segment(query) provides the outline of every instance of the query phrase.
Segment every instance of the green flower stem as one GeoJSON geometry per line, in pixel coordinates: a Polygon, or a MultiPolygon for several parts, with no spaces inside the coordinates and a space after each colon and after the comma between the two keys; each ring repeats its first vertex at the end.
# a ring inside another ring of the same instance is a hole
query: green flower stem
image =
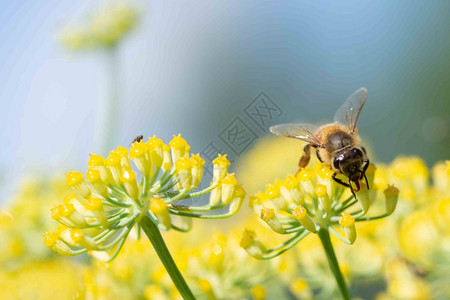
{"type": "Polygon", "coordinates": [[[147,216],[143,216],[142,220],[139,223],[142,228],[152,244],[158,255],[160,259],[170,276],[173,282],[184,299],[195,299],[193,295],[176,265],[166,245],[158,228],[147,216]]]}
{"type": "Polygon", "coordinates": [[[350,296],[344,279],[342,274],[333,248],[328,230],[322,227],[321,227],[318,232],[319,237],[322,243],[324,250],[326,254],[329,265],[332,271],[337,282],[339,288],[342,294],[343,299],[350,300],[350,296]]]}
{"type": "Polygon", "coordinates": [[[97,104],[97,128],[95,139],[97,143],[97,150],[104,155],[108,153],[112,148],[115,142],[116,138],[117,129],[119,125],[120,117],[120,101],[119,97],[120,89],[120,75],[118,55],[118,47],[115,45],[105,49],[106,70],[105,87],[105,93],[97,104]]]}

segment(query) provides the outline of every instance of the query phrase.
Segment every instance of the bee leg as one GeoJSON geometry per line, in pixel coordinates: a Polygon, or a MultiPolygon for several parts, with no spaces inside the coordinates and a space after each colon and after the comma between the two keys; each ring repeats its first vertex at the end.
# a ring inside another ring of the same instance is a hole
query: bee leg
{"type": "Polygon", "coordinates": [[[316,155],[320,162],[323,163],[323,161],[319,153],[319,149],[317,147],[316,149],[316,155]]]}
{"type": "Polygon", "coordinates": [[[366,159],[365,162],[365,164],[361,173],[361,175],[360,179],[362,179],[362,177],[364,177],[367,187],[369,190],[369,186],[368,182],[367,177],[365,174],[366,171],[370,163],[369,159],[366,159]]]}
{"type": "Polygon", "coordinates": [[[304,153],[300,160],[298,164],[299,168],[299,170],[297,171],[297,175],[299,173],[301,169],[306,167],[310,160],[310,150],[311,146],[310,144],[306,144],[304,148],[304,153]]]}
{"type": "Polygon", "coordinates": [[[346,187],[352,188],[350,187],[352,186],[342,181],[341,179],[337,178],[336,177],[337,173],[335,171],[332,175],[332,179],[336,182],[346,187]]]}

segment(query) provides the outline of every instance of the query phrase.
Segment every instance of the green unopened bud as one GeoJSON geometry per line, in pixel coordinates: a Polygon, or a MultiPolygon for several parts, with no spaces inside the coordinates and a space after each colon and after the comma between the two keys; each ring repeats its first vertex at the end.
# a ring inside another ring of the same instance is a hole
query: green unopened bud
{"type": "Polygon", "coordinates": [[[260,216],[262,220],[268,224],[271,228],[273,230],[278,233],[284,233],[284,230],[282,225],[279,221],[275,215],[274,210],[275,209],[264,208],[261,210],[261,214],[260,216]]]}
{"type": "Polygon", "coordinates": [[[301,223],[304,228],[313,233],[317,232],[316,226],[314,222],[310,216],[308,215],[306,210],[303,206],[299,206],[299,207],[294,208],[292,215],[295,218],[301,223]]]}
{"type": "Polygon", "coordinates": [[[386,208],[386,213],[388,214],[392,214],[395,210],[398,200],[399,190],[395,187],[393,185],[389,185],[384,191],[386,208]]]}
{"type": "Polygon", "coordinates": [[[342,216],[340,220],[339,219],[339,224],[343,227],[345,234],[350,243],[353,244],[356,239],[357,234],[356,233],[355,224],[354,226],[355,221],[354,217],[347,213],[342,213],[342,216]]]}
{"type": "Polygon", "coordinates": [[[245,249],[248,253],[254,257],[259,259],[263,256],[266,251],[265,247],[259,240],[256,236],[254,231],[249,230],[245,229],[243,233],[240,243],[240,246],[245,249]]]}

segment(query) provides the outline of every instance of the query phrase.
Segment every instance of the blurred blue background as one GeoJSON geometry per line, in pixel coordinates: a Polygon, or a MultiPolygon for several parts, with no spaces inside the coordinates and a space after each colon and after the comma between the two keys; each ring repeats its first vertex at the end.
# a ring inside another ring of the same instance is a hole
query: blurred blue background
{"type": "MultiPolygon", "coordinates": [[[[341,3],[334,1],[297,1],[293,2],[233,1],[214,2],[206,1],[150,1],[137,3],[142,9],[139,26],[120,44],[121,116],[115,143],[126,146],[137,134],[156,135],[167,140],[179,131],[191,143],[193,152],[198,152],[211,141],[218,141],[218,134],[237,116],[245,116],[242,111],[262,90],[283,109],[283,114],[273,122],[328,122],[347,96],[362,85],[369,89],[369,97],[359,123],[360,132],[377,161],[389,162],[399,154],[419,155],[429,163],[449,158],[450,124],[450,22],[448,1],[375,1],[348,1],[341,3]]],[[[2,1],[0,5],[0,93],[2,126],[0,132],[0,170],[3,194],[12,188],[22,175],[31,173],[60,174],[69,169],[83,169],[89,153],[95,151],[94,130],[98,99],[104,94],[105,78],[105,55],[100,50],[74,54],[62,47],[55,37],[59,29],[69,21],[81,19],[99,4],[93,1],[40,1],[2,1]]],[[[252,127],[259,137],[267,133],[257,127],[252,127]]]]}

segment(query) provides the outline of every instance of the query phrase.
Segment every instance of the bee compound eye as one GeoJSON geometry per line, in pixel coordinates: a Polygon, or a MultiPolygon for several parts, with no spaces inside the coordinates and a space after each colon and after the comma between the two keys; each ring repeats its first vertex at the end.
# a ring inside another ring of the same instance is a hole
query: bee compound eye
{"type": "Polygon", "coordinates": [[[333,164],[334,168],[339,170],[340,166],[340,163],[343,157],[341,156],[336,156],[333,161],[333,164]]]}
{"type": "Polygon", "coordinates": [[[352,155],[355,157],[363,157],[363,153],[360,149],[356,148],[353,148],[351,151],[352,155]]]}

